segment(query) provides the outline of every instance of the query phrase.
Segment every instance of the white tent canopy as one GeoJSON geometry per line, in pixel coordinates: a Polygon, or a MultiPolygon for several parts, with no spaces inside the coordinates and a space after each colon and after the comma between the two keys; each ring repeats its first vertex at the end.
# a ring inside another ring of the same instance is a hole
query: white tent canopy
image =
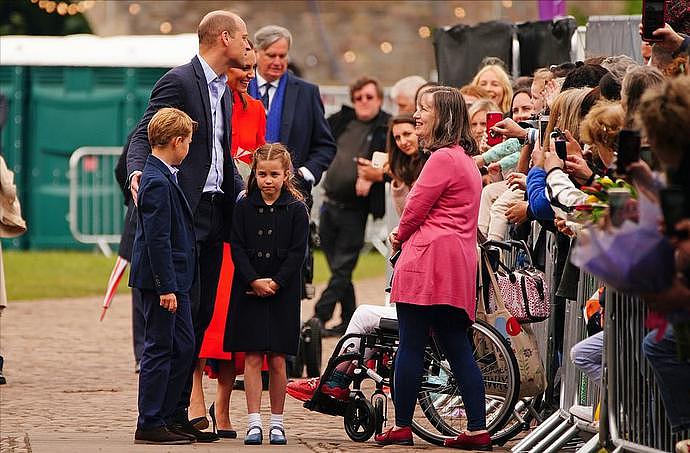
{"type": "Polygon", "coordinates": [[[161,36],[127,36],[101,37],[93,35],[45,36],[0,36],[0,66],[78,66],[101,67],[154,67],[169,68],[188,62],[198,51],[198,38],[195,33],[161,36]]]}

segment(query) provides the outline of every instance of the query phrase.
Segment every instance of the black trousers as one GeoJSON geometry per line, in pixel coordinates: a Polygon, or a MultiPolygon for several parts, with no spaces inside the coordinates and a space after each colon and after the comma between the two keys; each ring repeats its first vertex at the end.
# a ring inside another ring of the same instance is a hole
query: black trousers
{"type": "Polygon", "coordinates": [[[173,416],[174,420],[187,420],[187,412],[190,402],[193,374],[206,330],[212,318],[214,309],[216,293],[222,261],[223,247],[222,235],[223,219],[222,199],[217,198],[212,201],[208,195],[204,194],[197,207],[195,214],[195,228],[198,265],[198,272],[191,293],[191,311],[195,342],[194,359],[190,365],[187,379],[175,412],[173,416]]]}
{"type": "Polygon", "coordinates": [[[354,289],[352,282],[352,274],[364,243],[364,237],[368,212],[357,209],[347,209],[327,201],[321,207],[319,230],[322,250],[324,251],[331,274],[327,287],[322,294],[315,307],[316,316],[324,323],[331,319],[335,307],[338,301],[341,303],[343,324],[347,325],[356,308],[356,303],[354,289]]]}

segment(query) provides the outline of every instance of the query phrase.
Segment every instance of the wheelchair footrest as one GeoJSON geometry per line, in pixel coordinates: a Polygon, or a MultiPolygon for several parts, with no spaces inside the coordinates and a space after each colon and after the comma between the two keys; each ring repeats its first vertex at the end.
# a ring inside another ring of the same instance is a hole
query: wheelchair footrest
{"type": "Polygon", "coordinates": [[[303,405],[306,409],[328,415],[339,416],[344,416],[348,402],[335,399],[329,396],[316,393],[311,400],[306,401],[303,405]]]}

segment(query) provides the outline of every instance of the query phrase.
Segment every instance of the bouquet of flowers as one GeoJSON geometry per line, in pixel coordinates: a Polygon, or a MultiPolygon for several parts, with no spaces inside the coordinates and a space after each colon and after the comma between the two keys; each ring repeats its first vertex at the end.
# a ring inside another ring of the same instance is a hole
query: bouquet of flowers
{"type": "Polygon", "coordinates": [[[575,206],[575,210],[570,216],[570,220],[580,223],[596,223],[608,213],[613,216],[612,210],[625,207],[628,200],[633,199],[637,199],[637,193],[633,186],[621,179],[617,179],[615,182],[607,176],[595,178],[594,182],[589,186],[583,186],[579,189],[588,195],[587,199],[581,204],[575,206]]]}

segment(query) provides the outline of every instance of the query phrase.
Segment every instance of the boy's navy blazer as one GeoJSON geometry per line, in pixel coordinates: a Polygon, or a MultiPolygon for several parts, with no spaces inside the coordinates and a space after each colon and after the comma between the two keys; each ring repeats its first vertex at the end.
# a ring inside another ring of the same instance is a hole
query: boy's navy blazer
{"type": "MultiPolygon", "coordinates": [[[[143,168],[147,156],[151,151],[148,140],[147,127],[153,115],[162,107],[175,107],[187,113],[199,125],[193,134],[187,158],[182,163],[178,174],[179,184],[186,196],[192,211],[196,211],[210,169],[213,138],[213,127],[207,81],[199,58],[195,55],[189,63],[173,68],[158,80],[152,90],[148,106],[141,120],[133,132],[127,155],[127,175],[143,168]]],[[[232,210],[238,194],[245,186],[237,170],[230,152],[232,101],[230,90],[226,89],[221,99],[222,115],[226,120],[222,142],[224,159],[223,171],[224,176],[221,188],[225,194],[224,201],[224,236],[228,241],[232,222],[232,210]]]]}
{"type": "Polygon", "coordinates": [[[153,155],[149,155],[145,163],[138,194],[138,224],[132,254],[131,270],[129,284],[133,287],[154,291],[160,295],[175,292],[188,292],[191,288],[196,272],[196,258],[194,225],[192,212],[180,186],[174,182],[170,171],[163,162],[153,155]]]}

